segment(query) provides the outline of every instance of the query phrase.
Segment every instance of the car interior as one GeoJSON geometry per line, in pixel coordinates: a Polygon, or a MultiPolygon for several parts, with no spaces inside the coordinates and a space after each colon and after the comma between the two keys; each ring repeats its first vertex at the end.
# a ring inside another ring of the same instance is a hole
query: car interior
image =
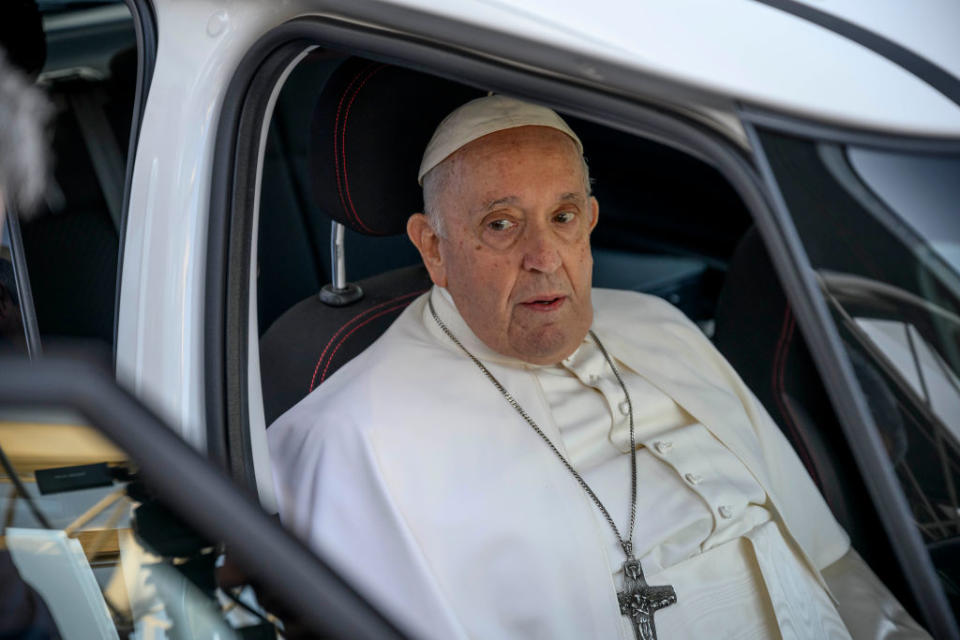
{"type": "MultiPolygon", "coordinates": [[[[263,409],[267,426],[380,336],[408,304],[431,285],[405,230],[406,216],[423,208],[415,170],[434,127],[453,108],[488,91],[467,81],[458,82],[399,64],[316,47],[286,77],[272,113],[262,162],[256,248],[256,311],[263,409]]],[[[593,236],[594,286],[632,290],[663,297],[697,323],[745,380],[790,441],[857,550],[915,618],[920,616],[822,381],[750,212],[727,180],[712,166],[664,143],[630,135],[601,122],[565,116],[583,141],[601,217],[593,236]]],[[[113,344],[123,199],[137,68],[136,41],[129,12],[122,2],[79,3],[86,20],[77,20],[77,3],[41,1],[42,23],[32,2],[9,2],[0,25],[4,46],[25,53],[19,63],[36,76],[58,108],[51,132],[55,174],[42,212],[20,225],[37,322],[44,340],[81,339],[108,347],[113,344]]],[[[863,349],[853,349],[850,357],[897,471],[932,469],[931,457],[919,454],[932,438],[882,368],[863,349]]],[[[960,602],[956,514],[951,523],[924,537],[955,610],[960,602]]],[[[911,503],[921,524],[944,500],[938,482],[921,473],[911,503]]],[[[6,272],[0,270],[0,285],[10,289],[6,272]]],[[[0,267],[10,260],[0,252],[0,267]]]]}
{"type": "MultiPolygon", "coordinates": [[[[263,164],[257,247],[257,302],[264,412],[267,426],[380,336],[410,302],[430,287],[430,280],[405,232],[406,217],[423,206],[415,174],[423,148],[439,121],[456,106],[487,93],[480,88],[378,61],[315,50],[293,69],[280,92],[271,121],[263,164]],[[337,236],[346,259],[336,267],[337,236]]],[[[567,116],[569,123],[582,139],[601,218],[593,234],[594,286],[633,290],[662,297],[678,307],[703,329],[752,389],[786,435],[860,553],[908,608],[914,607],[902,575],[887,559],[893,557],[886,537],[875,535],[879,521],[825,390],[762,241],[737,193],[712,166],[664,144],[628,135],[600,124],[567,116]]],[[[891,443],[904,441],[903,427],[886,419],[891,443]]],[[[869,391],[890,401],[888,387],[879,379],[869,391]]]]}

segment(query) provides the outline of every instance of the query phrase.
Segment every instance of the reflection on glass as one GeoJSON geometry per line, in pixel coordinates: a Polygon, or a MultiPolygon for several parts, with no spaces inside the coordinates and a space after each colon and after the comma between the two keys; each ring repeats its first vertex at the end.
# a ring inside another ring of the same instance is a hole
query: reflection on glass
{"type": "Polygon", "coordinates": [[[283,625],[260,607],[251,588],[221,586],[216,579],[217,566],[224,561],[221,545],[203,538],[156,501],[141,481],[127,456],[92,429],[67,423],[55,417],[45,424],[0,418],[0,462],[0,514],[4,522],[0,558],[0,597],[30,597],[42,604],[32,620],[0,620],[0,636],[11,631],[10,625],[21,624],[38,633],[51,619],[62,638],[122,639],[240,638],[254,630],[261,634],[253,637],[277,637],[283,625]]]}

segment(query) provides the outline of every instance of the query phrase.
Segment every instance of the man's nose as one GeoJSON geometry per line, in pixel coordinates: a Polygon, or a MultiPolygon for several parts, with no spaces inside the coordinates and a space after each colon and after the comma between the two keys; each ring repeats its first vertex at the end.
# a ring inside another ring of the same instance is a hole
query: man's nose
{"type": "Polygon", "coordinates": [[[561,266],[562,260],[559,252],[558,239],[547,230],[539,229],[529,229],[524,240],[523,269],[530,271],[537,271],[547,273],[553,273],[561,266]]]}

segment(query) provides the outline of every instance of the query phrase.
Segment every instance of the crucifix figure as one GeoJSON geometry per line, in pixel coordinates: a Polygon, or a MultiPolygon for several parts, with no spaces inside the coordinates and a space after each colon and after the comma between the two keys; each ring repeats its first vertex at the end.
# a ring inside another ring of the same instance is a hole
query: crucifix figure
{"type": "Polygon", "coordinates": [[[657,640],[654,622],[654,614],[657,610],[676,603],[677,599],[676,592],[672,586],[648,586],[645,580],[640,561],[631,555],[623,565],[624,579],[624,588],[618,595],[621,613],[629,618],[633,625],[637,640],[657,640]]]}

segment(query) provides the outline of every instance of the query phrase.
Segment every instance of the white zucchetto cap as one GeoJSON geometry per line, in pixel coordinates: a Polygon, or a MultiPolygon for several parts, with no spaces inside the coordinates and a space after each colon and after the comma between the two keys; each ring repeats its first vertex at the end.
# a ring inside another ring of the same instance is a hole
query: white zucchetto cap
{"type": "Polygon", "coordinates": [[[501,95],[493,95],[475,99],[459,107],[445,117],[438,126],[426,147],[418,174],[418,183],[422,185],[424,175],[463,146],[481,137],[498,131],[525,126],[545,126],[561,131],[570,137],[576,144],[579,152],[583,153],[583,144],[562,118],[551,109],[501,95]]]}

